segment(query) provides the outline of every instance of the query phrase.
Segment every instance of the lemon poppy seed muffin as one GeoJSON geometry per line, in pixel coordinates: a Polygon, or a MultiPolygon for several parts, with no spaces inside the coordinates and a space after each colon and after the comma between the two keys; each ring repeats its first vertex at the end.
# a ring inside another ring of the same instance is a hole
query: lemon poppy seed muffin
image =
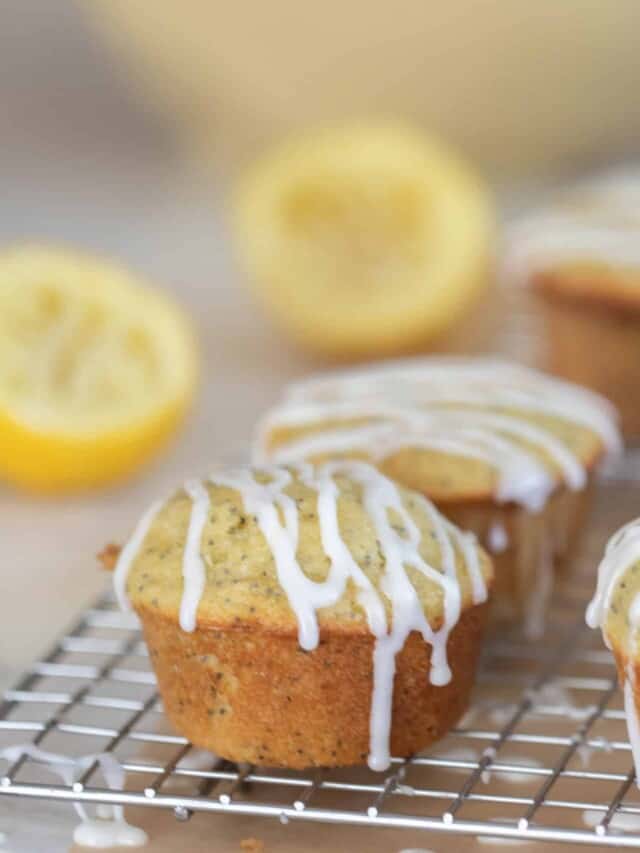
{"type": "Polygon", "coordinates": [[[449,519],[464,529],[472,530],[493,553],[496,577],[496,599],[501,611],[522,621],[530,636],[541,633],[555,565],[567,557],[588,505],[595,471],[608,452],[615,452],[621,445],[611,405],[595,394],[528,369],[493,359],[428,358],[377,365],[328,375],[289,386],[281,403],[268,412],[258,428],[254,449],[255,461],[287,464],[303,460],[317,465],[335,457],[362,458],[376,465],[386,475],[430,498],[449,519]]]}
{"type": "Polygon", "coordinates": [[[581,185],[552,207],[523,218],[507,232],[504,268],[505,276],[516,282],[521,281],[530,287],[546,329],[546,365],[552,372],[593,389],[611,399],[620,412],[622,427],[626,435],[640,436],[640,407],[637,403],[640,356],[640,173],[622,173],[604,177],[581,185]]]}
{"type": "Polygon", "coordinates": [[[166,502],[152,506],[120,553],[115,570],[116,592],[124,606],[132,606],[140,618],[165,709],[175,728],[192,742],[230,760],[290,767],[351,765],[367,761],[374,770],[387,768],[391,754],[408,757],[447,732],[465,710],[474,679],[492,576],[491,562],[472,537],[451,526],[422,496],[399,487],[371,466],[358,462],[337,462],[322,466],[276,467],[216,472],[209,480],[188,482],[166,502]]]}
{"type": "Polygon", "coordinates": [[[586,613],[587,622],[591,628],[601,628],[606,646],[612,650],[624,692],[624,703],[628,732],[636,770],[636,783],[640,783],[640,519],[636,519],[620,529],[608,542],[604,556],[599,566],[597,587],[586,613]]]}

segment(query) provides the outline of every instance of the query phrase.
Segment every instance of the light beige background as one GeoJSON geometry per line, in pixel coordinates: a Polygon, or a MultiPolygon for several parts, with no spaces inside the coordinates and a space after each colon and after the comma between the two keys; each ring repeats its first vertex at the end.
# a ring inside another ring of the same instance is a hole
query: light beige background
{"type": "Polygon", "coordinates": [[[292,128],[354,114],[383,113],[408,116],[441,133],[495,175],[571,170],[600,161],[612,153],[633,153],[640,134],[640,58],[637,35],[640,24],[640,8],[636,0],[415,0],[376,2],[369,0],[325,0],[316,4],[289,0],[216,2],[208,0],[155,0],[151,15],[148,0],[97,0],[87,6],[105,26],[127,67],[132,68],[155,102],[177,116],[206,156],[223,152],[232,165],[292,128]]]}

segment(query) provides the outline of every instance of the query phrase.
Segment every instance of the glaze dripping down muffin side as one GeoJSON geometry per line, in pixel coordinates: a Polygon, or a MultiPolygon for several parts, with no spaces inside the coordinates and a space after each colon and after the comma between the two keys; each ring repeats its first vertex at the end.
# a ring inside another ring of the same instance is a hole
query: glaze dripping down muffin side
{"type": "Polygon", "coordinates": [[[448,518],[464,529],[472,530],[493,553],[496,572],[496,598],[502,612],[522,622],[528,635],[538,636],[544,628],[544,615],[552,585],[554,565],[566,564],[588,505],[596,470],[603,459],[621,448],[614,410],[606,400],[581,388],[518,365],[491,358],[426,358],[381,364],[322,376],[289,386],[281,402],[268,412],[258,427],[254,447],[254,461],[286,464],[303,461],[318,465],[332,458],[362,458],[376,465],[384,474],[430,498],[448,518]]]}
{"type": "Polygon", "coordinates": [[[598,569],[597,587],[586,613],[587,624],[594,629],[600,628],[606,645],[613,652],[624,693],[624,705],[628,731],[636,772],[636,783],[640,785],[640,517],[623,526],[608,542],[598,569]]]}
{"type": "Polygon", "coordinates": [[[337,461],[316,467],[306,465],[218,471],[206,480],[190,480],[166,502],[153,505],[140,521],[118,559],[113,580],[122,606],[133,608],[140,618],[166,712],[177,730],[196,744],[231,760],[291,767],[336,766],[368,762],[373,769],[386,769],[391,755],[408,756],[445,734],[465,710],[474,678],[492,579],[491,562],[470,534],[463,533],[442,517],[424,497],[400,487],[371,466],[359,461],[337,461]]]}

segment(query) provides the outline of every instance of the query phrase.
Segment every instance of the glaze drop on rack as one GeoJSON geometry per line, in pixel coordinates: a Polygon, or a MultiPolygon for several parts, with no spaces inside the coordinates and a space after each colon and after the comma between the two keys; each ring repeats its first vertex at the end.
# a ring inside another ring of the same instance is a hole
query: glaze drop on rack
{"type": "MultiPolygon", "coordinates": [[[[50,772],[56,775],[66,784],[70,786],[75,782],[76,778],[95,764],[99,766],[108,788],[115,790],[122,790],[125,776],[123,768],[113,754],[107,752],[85,755],[76,758],[46,751],[33,743],[25,743],[8,747],[0,750],[0,759],[13,763],[25,757],[41,764],[50,772]]],[[[137,847],[146,845],[148,838],[143,830],[130,824],[125,820],[123,808],[119,805],[99,807],[95,818],[90,817],[83,805],[74,801],[73,805],[81,819],[81,823],[74,829],[73,839],[76,844],[90,848],[137,847]]]]}

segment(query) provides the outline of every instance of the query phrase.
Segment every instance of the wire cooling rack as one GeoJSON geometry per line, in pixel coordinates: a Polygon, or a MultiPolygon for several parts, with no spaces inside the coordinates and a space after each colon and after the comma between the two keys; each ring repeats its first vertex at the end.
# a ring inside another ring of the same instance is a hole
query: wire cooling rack
{"type": "Polygon", "coordinates": [[[132,619],[118,612],[110,595],[86,613],[45,659],[34,664],[0,704],[0,748],[31,742],[46,751],[74,757],[111,751],[126,772],[126,785],[121,790],[108,787],[98,763],[87,766],[71,785],[64,783],[43,764],[28,757],[0,762],[0,795],[172,809],[180,821],[197,811],[271,817],[283,822],[306,821],[392,827],[434,832],[640,848],[640,797],[636,788],[621,699],[611,659],[599,636],[583,626],[583,608],[593,585],[594,564],[610,531],[637,512],[640,496],[632,462],[624,467],[629,481],[611,477],[601,491],[599,507],[573,575],[559,580],[544,639],[533,643],[505,630],[497,632],[486,649],[472,708],[449,736],[426,752],[407,760],[395,760],[386,776],[361,768],[303,773],[233,764],[197,750],[170,729],[163,714],[141,635],[132,619]]]}

